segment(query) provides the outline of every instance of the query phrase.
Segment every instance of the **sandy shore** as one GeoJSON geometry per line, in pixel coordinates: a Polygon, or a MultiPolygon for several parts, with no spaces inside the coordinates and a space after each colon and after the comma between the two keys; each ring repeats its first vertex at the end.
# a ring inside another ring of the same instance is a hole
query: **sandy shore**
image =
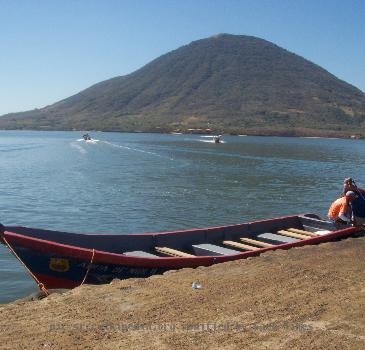
{"type": "Polygon", "coordinates": [[[356,349],[365,349],[365,236],[336,242],[266,253],[258,257],[216,265],[211,267],[173,271],[146,279],[114,280],[111,285],[95,286],[83,286],[61,294],[52,294],[47,298],[35,301],[22,301],[0,306],[0,349],[208,349],[356,349]],[[194,289],[190,286],[195,281],[202,285],[202,289],[194,289]]]}

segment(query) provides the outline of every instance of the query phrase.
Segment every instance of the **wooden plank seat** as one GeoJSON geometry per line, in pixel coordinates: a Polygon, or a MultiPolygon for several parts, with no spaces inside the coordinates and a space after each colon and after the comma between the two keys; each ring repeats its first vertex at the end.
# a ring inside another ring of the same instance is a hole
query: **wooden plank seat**
{"type": "Polygon", "coordinates": [[[319,235],[314,232],[311,232],[299,229],[293,228],[287,228],[286,230],[290,232],[296,233],[304,235],[309,235],[307,236],[315,237],[319,235]]]}
{"type": "Polygon", "coordinates": [[[153,254],[143,251],[130,251],[128,252],[124,252],[123,254],[128,256],[145,257],[150,258],[154,258],[158,257],[157,255],[153,254]]]}
{"type": "Polygon", "coordinates": [[[205,243],[203,244],[194,245],[192,246],[194,250],[194,251],[197,256],[215,256],[230,255],[242,253],[239,251],[218,246],[213,244],[205,243]]]}
{"type": "Polygon", "coordinates": [[[241,237],[240,240],[247,243],[261,247],[266,248],[272,247],[275,245],[268,243],[264,242],[249,238],[243,237],[241,237]]]}
{"type": "Polygon", "coordinates": [[[190,254],[174,249],[166,247],[155,247],[155,250],[160,253],[174,257],[195,257],[194,255],[190,254]]]}
{"type": "Polygon", "coordinates": [[[299,219],[303,227],[303,229],[308,231],[313,232],[320,230],[330,230],[334,231],[338,229],[334,223],[333,222],[312,217],[304,216],[298,216],[299,219]]]}
{"type": "Polygon", "coordinates": [[[286,236],[280,235],[281,234],[276,234],[269,232],[264,232],[266,233],[261,233],[257,235],[257,238],[261,239],[259,240],[263,239],[268,242],[274,244],[278,244],[293,243],[299,240],[298,238],[294,238],[286,236]]]}
{"type": "Polygon", "coordinates": [[[318,230],[314,232],[316,233],[315,234],[318,236],[324,235],[330,233],[334,231],[328,230],[318,230]]]}
{"type": "Polygon", "coordinates": [[[278,234],[294,238],[301,239],[307,239],[310,237],[305,235],[304,235],[292,232],[291,232],[284,230],[281,230],[277,231],[278,234]]]}
{"type": "Polygon", "coordinates": [[[233,241],[223,241],[223,244],[237,248],[246,250],[253,251],[260,249],[262,248],[255,247],[250,245],[248,245],[233,241]]]}

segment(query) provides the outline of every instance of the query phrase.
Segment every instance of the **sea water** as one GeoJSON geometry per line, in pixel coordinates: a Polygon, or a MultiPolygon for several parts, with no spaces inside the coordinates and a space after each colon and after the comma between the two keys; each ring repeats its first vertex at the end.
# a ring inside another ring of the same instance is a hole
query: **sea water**
{"type": "MultiPolygon", "coordinates": [[[[357,140],[238,136],[222,135],[224,143],[216,144],[206,135],[115,133],[90,132],[91,137],[97,142],[83,142],[80,132],[0,131],[0,222],[6,225],[18,225],[75,232],[94,233],[138,233],[226,225],[252,220],[308,212],[325,215],[330,204],[341,192],[343,178],[351,176],[365,188],[365,140],[357,140]]],[[[25,296],[37,289],[35,284],[21,265],[4,246],[0,245],[0,302],[5,302],[25,296]]]]}

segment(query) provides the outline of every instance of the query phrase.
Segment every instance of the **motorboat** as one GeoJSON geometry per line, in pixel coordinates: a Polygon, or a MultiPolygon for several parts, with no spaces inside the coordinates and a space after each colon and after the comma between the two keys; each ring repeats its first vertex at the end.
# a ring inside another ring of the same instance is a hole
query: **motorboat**
{"type": "Polygon", "coordinates": [[[213,136],[213,139],[214,143],[221,143],[221,135],[215,135],[217,136],[213,136]]]}
{"type": "Polygon", "coordinates": [[[91,136],[87,133],[88,134],[85,134],[81,137],[86,141],[91,141],[92,140],[91,136]]]}

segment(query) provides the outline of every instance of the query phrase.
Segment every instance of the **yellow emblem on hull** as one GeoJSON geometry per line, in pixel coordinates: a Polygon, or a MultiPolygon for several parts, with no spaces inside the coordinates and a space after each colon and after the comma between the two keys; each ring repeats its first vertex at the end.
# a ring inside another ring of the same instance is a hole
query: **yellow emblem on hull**
{"type": "Polygon", "coordinates": [[[69,261],[68,259],[60,258],[51,258],[49,263],[49,267],[52,271],[61,272],[67,272],[69,269],[70,268],[69,261]]]}

